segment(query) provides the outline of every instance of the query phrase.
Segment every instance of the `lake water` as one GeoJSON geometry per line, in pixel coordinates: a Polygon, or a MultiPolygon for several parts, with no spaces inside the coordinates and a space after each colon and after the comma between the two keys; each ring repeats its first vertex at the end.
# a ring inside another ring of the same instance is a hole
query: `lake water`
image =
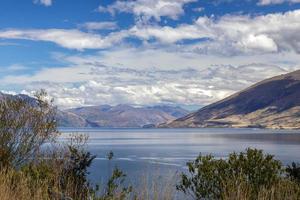
{"type": "Polygon", "coordinates": [[[173,177],[174,175],[186,170],[185,162],[195,159],[199,153],[206,154],[211,154],[219,158],[225,158],[230,153],[234,151],[239,152],[244,150],[249,147],[262,149],[267,153],[275,155],[275,158],[281,160],[284,164],[288,164],[293,161],[300,162],[300,131],[274,130],[250,129],[216,129],[209,128],[205,129],[61,129],[63,140],[71,133],[83,133],[89,135],[88,150],[97,156],[90,170],[90,177],[94,182],[103,183],[107,180],[107,176],[111,171],[112,167],[117,166],[123,170],[128,176],[128,181],[132,183],[138,182],[142,179],[165,177],[173,177]],[[114,159],[109,162],[106,158],[107,153],[112,150],[114,153],[114,159]]]}

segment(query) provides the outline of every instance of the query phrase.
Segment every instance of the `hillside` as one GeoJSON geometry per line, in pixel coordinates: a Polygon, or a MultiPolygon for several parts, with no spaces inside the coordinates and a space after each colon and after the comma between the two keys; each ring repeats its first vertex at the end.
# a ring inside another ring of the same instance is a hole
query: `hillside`
{"type": "Polygon", "coordinates": [[[300,70],[274,77],[260,82],[242,91],[232,95],[218,102],[214,103],[184,117],[175,120],[171,122],[159,125],[159,127],[254,127],[271,128],[296,129],[300,128],[300,70]]]}

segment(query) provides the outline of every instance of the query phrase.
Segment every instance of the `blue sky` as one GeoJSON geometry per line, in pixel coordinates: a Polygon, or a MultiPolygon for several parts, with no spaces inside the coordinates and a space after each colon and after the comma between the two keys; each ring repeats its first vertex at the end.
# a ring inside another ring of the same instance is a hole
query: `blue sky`
{"type": "Polygon", "coordinates": [[[146,105],[163,104],[181,105],[193,108],[205,105],[221,99],[254,83],[269,77],[300,69],[300,0],[214,0],[210,1],[198,0],[137,0],[119,1],[97,0],[4,0],[0,1],[0,76],[2,81],[0,88],[3,92],[31,94],[43,87],[61,108],[90,105],[109,104],[121,104],[146,105]]]}

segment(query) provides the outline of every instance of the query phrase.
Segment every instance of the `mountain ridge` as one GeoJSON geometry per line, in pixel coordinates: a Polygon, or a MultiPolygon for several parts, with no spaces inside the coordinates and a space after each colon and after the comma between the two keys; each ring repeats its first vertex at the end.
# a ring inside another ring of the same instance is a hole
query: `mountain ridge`
{"type": "MultiPolygon", "coordinates": [[[[79,128],[84,127],[92,127],[115,128],[136,128],[147,127],[151,128],[158,124],[176,119],[178,116],[182,116],[187,115],[188,111],[180,107],[176,106],[160,105],[156,106],[134,107],[126,104],[121,104],[114,106],[109,105],[91,106],[81,107],[70,109],[65,110],[61,110],[57,109],[56,116],[57,122],[59,127],[79,128]]],[[[3,93],[0,92],[0,99],[7,98],[18,98],[23,99],[27,102],[35,107],[36,99],[27,95],[21,94],[17,94],[15,95],[3,93]]]]}
{"type": "Polygon", "coordinates": [[[189,112],[183,108],[163,105],[161,106],[155,106],[135,107],[125,104],[120,104],[115,106],[106,105],[82,107],[70,109],[66,110],[65,112],[73,113],[74,114],[89,122],[87,125],[92,122],[94,126],[99,127],[120,128],[124,127],[129,128],[135,128],[147,126],[152,127],[158,124],[176,119],[179,116],[184,116],[189,112]]]}
{"type": "Polygon", "coordinates": [[[259,82],[241,91],[227,97],[219,101],[204,107],[197,111],[168,123],[164,123],[157,126],[158,127],[168,128],[169,127],[175,128],[184,127],[235,127],[237,128],[248,127],[275,128],[300,129],[300,70],[298,70],[293,72],[273,77],[259,82]]]}

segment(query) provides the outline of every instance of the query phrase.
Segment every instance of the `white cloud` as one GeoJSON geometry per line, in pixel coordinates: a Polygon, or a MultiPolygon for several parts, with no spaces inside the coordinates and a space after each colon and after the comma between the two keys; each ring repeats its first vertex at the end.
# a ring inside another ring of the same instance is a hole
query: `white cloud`
{"type": "MultiPolygon", "coordinates": [[[[115,31],[103,36],[99,34],[89,32],[89,33],[74,29],[46,29],[20,30],[16,29],[8,30],[0,30],[0,38],[9,39],[22,39],[53,42],[61,46],[66,48],[82,50],[87,49],[99,49],[108,48],[125,41],[124,39],[131,37],[139,38],[144,42],[143,45],[154,44],[161,48],[160,44],[174,48],[180,43],[179,51],[192,51],[201,54],[223,54],[228,55],[274,53],[286,51],[291,51],[300,52],[300,9],[283,13],[270,14],[252,17],[251,16],[227,15],[219,18],[211,17],[199,17],[193,24],[180,24],[176,27],[142,24],[139,23],[126,30],[115,31]],[[185,45],[184,40],[194,40],[193,42],[185,45]]],[[[102,28],[107,25],[97,24],[86,24],[90,29],[102,28]]]]}
{"type": "Polygon", "coordinates": [[[66,48],[73,49],[81,50],[88,49],[97,49],[106,48],[112,45],[112,43],[119,41],[118,35],[112,35],[108,37],[102,37],[101,35],[90,33],[88,33],[73,29],[44,29],[40,30],[36,29],[30,30],[24,30],[13,29],[9,30],[4,30],[0,31],[0,38],[9,39],[22,39],[40,41],[52,42],[66,48]]]}
{"type": "Polygon", "coordinates": [[[60,56],[60,59],[65,63],[69,63],[67,67],[47,68],[39,71],[32,75],[21,75],[7,76],[2,79],[2,85],[22,85],[28,92],[35,91],[41,88],[45,88],[60,107],[72,107],[88,105],[111,104],[129,103],[130,104],[148,104],[167,103],[195,105],[205,105],[221,99],[254,83],[263,79],[290,71],[295,70],[291,66],[296,66],[293,64],[280,64],[280,67],[274,64],[262,64],[271,62],[278,63],[287,60],[300,63],[300,58],[295,53],[288,57],[287,55],[259,56],[236,57],[232,58],[226,57],[201,55],[194,53],[172,52],[160,49],[119,49],[121,50],[108,51],[102,52],[96,55],[84,56],[80,55],[68,57],[60,56]],[[261,63],[255,63],[249,64],[254,60],[261,63]],[[221,63],[234,63],[232,65],[221,63]]]}
{"type": "Polygon", "coordinates": [[[34,0],[35,5],[36,4],[40,4],[46,6],[51,6],[52,4],[52,0],[34,0]]]}
{"type": "Polygon", "coordinates": [[[195,49],[202,53],[217,53],[217,51],[225,51],[230,55],[245,53],[254,53],[258,54],[263,53],[271,53],[283,51],[291,51],[300,52],[300,42],[299,44],[300,36],[300,10],[290,11],[291,12],[262,15],[254,17],[249,16],[231,15],[226,15],[220,18],[216,19],[213,17],[199,17],[194,24],[189,25],[185,24],[174,27],[163,26],[143,25],[133,27],[129,31],[131,35],[138,37],[144,40],[148,41],[154,38],[165,43],[174,43],[179,42],[182,40],[201,39],[205,39],[205,42],[199,42],[198,45],[194,45],[195,49]]]}
{"type": "Polygon", "coordinates": [[[140,38],[144,40],[150,40],[154,38],[159,40],[160,42],[167,43],[173,43],[186,39],[197,39],[205,37],[213,37],[213,35],[208,32],[204,29],[199,29],[197,26],[193,25],[181,25],[175,28],[167,26],[162,27],[160,26],[151,26],[145,25],[147,26],[135,26],[130,29],[129,32],[130,35],[133,36],[140,38]]]}
{"type": "Polygon", "coordinates": [[[0,67],[0,72],[7,72],[5,73],[15,72],[24,71],[28,69],[28,68],[23,65],[19,64],[14,64],[7,67],[1,66],[0,67]]]}
{"type": "Polygon", "coordinates": [[[266,5],[275,4],[290,3],[300,3],[300,0],[259,0],[258,5],[264,6],[266,5]]]}
{"type": "Polygon", "coordinates": [[[116,22],[112,22],[107,21],[103,22],[87,22],[83,24],[80,24],[79,27],[82,28],[89,30],[113,30],[118,29],[118,26],[116,22]]]}
{"type": "MultiPolygon", "coordinates": [[[[146,105],[162,103],[167,103],[191,105],[205,105],[221,99],[229,95],[254,83],[255,80],[260,80],[264,78],[287,72],[276,66],[272,66],[257,64],[236,67],[230,66],[217,66],[211,67],[201,70],[192,69],[184,70],[174,70],[166,71],[155,69],[147,71],[141,70],[132,71],[130,70],[109,68],[104,69],[100,67],[99,71],[95,70],[93,72],[95,76],[91,75],[90,80],[83,81],[74,85],[58,82],[33,82],[27,85],[27,91],[36,90],[40,87],[46,88],[49,93],[56,101],[59,106],[64,108],[90,105],[109,104],[118,104],[122,103],[142,105],[146,105]]],[[[53,76],[62,72],[58,70],[53,76]]]]}
{"type": "Polygon", "coordinates": [[[152,18],[153,18],[158,21],[160,21],[161,17],[168,17],[175,20],[178,19],[179,16],[184,14],[184,11],[183,6],[188,3],[194,2],[197,0],[140,0],[132,1],[134,0],[125,1],[121,1],[119,0],[114,3],[113,4],[106,7],[104,7],[100,6],[98,10],[102,12],[106,12],[105,11],[109,12],[113,15],[117,12],[126,12],[133,13],[135,16],[143,18],[143,20],[148,20],[152,18]]]}

